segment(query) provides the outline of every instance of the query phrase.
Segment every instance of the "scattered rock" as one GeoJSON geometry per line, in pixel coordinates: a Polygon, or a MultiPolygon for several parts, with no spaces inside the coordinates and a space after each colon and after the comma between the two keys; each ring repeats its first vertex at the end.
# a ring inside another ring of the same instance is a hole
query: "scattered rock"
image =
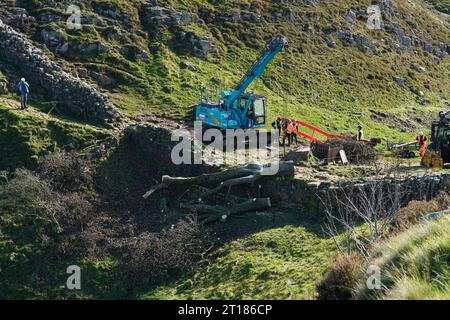
{"type": "Polygon", "coordinates": [[[426,72],[426,68],[417,64],[418,63],[413,63],[412,66],[413,69],[420,73],[422,73],[426,72]]]}
{"type": "Polygon", "coordinates": [[[183,69],[191,71],[196,71],[196,69],[191,63],[184,61],[180,63],[180,68],[183,69]]]}
{"type": "Polygon", "coordinates": [[[346,18],[347,21],[352,22],[356,20],[357,18],[357,14],[352,10],[350,10],[347,15],[346,18]]]}
{"type": "Polygon", "coordinates": [[[88,70],[85,68],[78,68],[77,71],[79,77],[86,78],[89,76],[88,70]]]}
{"type": "Polygon", "coordinates": [[[405,79],[399,76],[395,76],[394,79],[394,80],[398,85],[403,87],[405,84],[405,79]]]}
{"type": "Polygon", "coordinates": [[[138,56],[137,55],[138,59],[147,60],[149,57],[148,52],[144,50],[142,50],[138,56]]]}
{"type": "Polygon", "coordinates": [[[91,76],[101,87],[105,87],[106,88],[115,85],[115,81],[107,76],[106,75],[94,72],[91,72],[91,76]]]}

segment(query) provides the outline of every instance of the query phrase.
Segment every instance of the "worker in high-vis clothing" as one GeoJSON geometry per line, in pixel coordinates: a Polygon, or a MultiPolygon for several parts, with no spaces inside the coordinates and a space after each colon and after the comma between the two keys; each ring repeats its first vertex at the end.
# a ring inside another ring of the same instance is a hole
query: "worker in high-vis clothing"
{"type": "Polygon", "coordinates": [[[360,124],[357,128],[358,130],[356,138],[357,141],[363,141],[364,139],[364,135],[363,128],[360,124]]]}
{"type": "Polygon", "coordinates": [[[27,104],[29,91],[29,85],[26,81],[25,78],[22,78],[20,82],[18,83],[17,88],[18,95],[20,96],[21,108],[23,110],[27,108],[27,104]]]}
{"type": "Polygon", "coordinates": [[[288,142],[288,146],[292,146],[291,145],[293,142],[294,137],[292,136],[296,135],[295,132],[296,129],[294,124],[292,120],[288,119],[285,119],[283,128],[284,134],[283,141],[283,145],[286,146],[286,138],[288,142]]]}
{"type": "Polygon", "coordinates": [[[297,134],[296,133],[297,129],[294,121],[293,120],[289,120],[288,127],[287,132],[288,130],[289,136],[289,143],[290,145],[294,143],[294,139],[295,141],[295,143],[298,144],[297,134]]]}
{"type": "Polygon", "coordinates": [[[422,158],[425,154],[426,149],[427,145],[427,138],[424,132],[420,132],[417,137],[416,140],[418,144],[420,149],[419,148],[419,153],[422,158]]]}

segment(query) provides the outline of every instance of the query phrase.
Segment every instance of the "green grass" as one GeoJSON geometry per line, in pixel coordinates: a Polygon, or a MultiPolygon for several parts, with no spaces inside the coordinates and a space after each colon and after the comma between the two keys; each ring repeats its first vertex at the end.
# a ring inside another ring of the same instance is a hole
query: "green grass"
{"type": "Polygon", "coordinates": [[[37,163],[38,157],[65,149],[80,149],[94,144],[96,141],[104,139],[109,136],[105,131],[95,130],[81,124],[74,123],[69,121],[63,121],[50,117],[48,119],[8,108],[0,105],[0,170],[14,169],[20,167],[34,168],[37,163]]]}
{"type": "MultiPolygon", "coordinates": [[[[318,31],[302,32],[302,19],[293,24],[283,21],[261,25],[244,22],[225,27],[193,24],[173,29],[165,28],[156,34],[140,25],[138,8],[141,2],[125,0],[97,0],[83,7],[83,15],[95,17],[91,4],[101,5],[131,16],[130,26],[125,26],[118,22],[106,27],[91,25],[80,31],[67,31],[68,40],[86,43],[104,43],[113,50],[100,55],[72,52],[66,60],[116,79],[117,87],[111,89],[112,100],[125,114],[133,116],[148,112],[176,120],[190,120],[191,106],[198,102],[200,85],[219,79],[225,89],[232,89],[264,47],[264,39],[279,33],[286,34],[290,42],[290,50],[276,58],[268,68],[255,91],[267,95],[269,103],[269,122],[279,115],[301,119],[333,132],[354,132],[357,124],[364,124],[367,137],[388,137],[396,141],[414,140],[417,130],[429,127],[415,118],[423,118],[426,122],[436,116],[450,96],[449,57],[435,64],[431,55],[406,53],[396,55],[383,43],[384,39],[392,39],[391,35],[368,30],[358,21],[352,30],[371,37],[380,43],[380,53],[368,55],[354,48],[344,47],[337,39],[335,49],[328,48],[318,31]],[[173,34],[180,31],[192,32],[198,36],[210,36],[220,53],[203,60],[178,47],[173,34]],[[128,57],[120,51],[125,45],[148,51],[148,60],[141,60],[128,57]],[[122,41],[108,39],[106,35],[114,26],[125,34],[122,41]],[[382,111],[389,116],[385,121],[372,121],[370,110],[382,111]],[[393,82],[393,76],[403,76],[407,84],[402,88],[393,82]],[[426,102],[423,106],[413,91],[424,90],[426,102]],[[413,63],[426,67],[426,73],[417,73],[410,68],[413,63]],[[194,67],[193,71],[181,68],[181,62],[188,62],[194,67]],[[403,123],[408,123],[407,132],[400,133],[403,123]]],[[[233,238],[222,248],[218,249],[205,269],[140,294],[143,299],[309,299],[316,297],[315,284],[325,273],[336,254],[334,243],[320,232],[317,222],[290,213],[287,223],[265,224],[257,217],[240,218],[223,227],[232,233],[243,225],[252,225],[256,230],[233,238]]],[[[15,221],[15,212],[0,202],[0,256],[2,264],[10,263],[10,269],[2,268],[0,279],[1,293],[9,297],[44,297],[107,298],[124,296],[117,281],[117,261],[110,257],[97,261],[78,259],[47,265],[46,254],[36,244],[40,239],[34,238],[17,241],[16,234],[27,237],[23,230],[27,225],[15,221]],[[81,264],[86,271],[87,290],[74,297],[64,291],[65,269],[68,263],[81,264]],[[11,264],[11,253],[20,258],[11,264]]],[[[379,249],[390,253],[381,261],[390,290],[377,298],[448,297],[449,285],[439,283],[448,278],[448,222],[443,228],[431,223],[425,236],[416,229],[379,249]],[[437,278],[437,274],[447,278],[437,278]]],[[[55,152],[64,148],[83,148],[105,137],[104,133],[76,123],[27,114],[0,106],[0,170],[35,166],[38,156],[55,152]]],[[[448,42],[449,32],[422,1],[416,1],[414,8],[407,0],[395,1],[396,10],[411,17],[411,22],[399,21],[409,31],[409,24],[416,23],[420,32],[427,35],[427,41],[436,45],[441,41],[448,42]]],[[[291,9],[300,17],[305,13],[320,15],[320,19],[312,24],[314,29],[346,24],[343,17],[337,17],[336,12],[345,12],[351,7],[366,7],[371,1],[325,1],[315,8],[295,6],[291,9]]],[[[215,13],[230,13],[247,1],[223,1],[214,6],[205,0],[162,0],[161,5],[176,9],[196,12],[198,8],[206,8],[215,13]]],[[[118,162],[111,162],[111,177],[120,191],[136,184],[135,176],[122,170],[118,162]]],[[[282,12],[286,5],[268,1],[250,1],[267,18],[274,12],[282,12]]],[[[30,0],[27,5],[31,14],[40,12],[31,10],[42,5],[44,1],[30,0]]],[[[437,7],[448,7],[448,0],[436,1],[437,7]]],[[[276,215],[275,220],[285,219],[276,215]]]]}
{"type": "Polygon", "coordinates": [[[69,255],[62,252],[56,252],[54,246],[59,240],[60,235],[57,231],[54,214],[46,206],[47,201],[56,195],[49,185],[35,175],[25,170],[19,170],[7,179],[1,177],[0,183],[0,299],[50,299],[111,298],[124,295],[118,272],[118,263],[111,257],[106,256],[95,259],[69,255]],[[70,291],[65,288],[66,281],[68,277],[66,270],[69,265],[79,265],[82,271],[82,291],[70,291]]]}
{"type": "Polygon", "coordinates": [[[428,2],[435,6],[436,8],[437,9],[448,14],[450,14],[450,1],[448,0],[427,0],[427,2],[428,2]]]}
{"type": "Polygon", "coordinates": [[[398,299],[402,300],[411,299],[450,299],[450,218],[447,216],[436,222],[431,222],[425,225],[420,225],[378,246],[375,250],[369,264],[379,266],[381,270],[382,280],[385,289],[380,291],[370,291],[363,285],[359,288],[358,298],[368,299],[398,299]]]}
{"type": "MultiPolygon", "coordinates": [[[[269,106],[269,121],[280,115],[302,119],[334,132],[354,132],[356,124],[365,124],[368,137],[386,137],[408,140],[412,138],[418,130],[424,129],[422,124],[416,121],[418,110],[425,115],[426,120],[436,116],[444,101],[449,99],[447,88],[450,84],[448,75],[449,59],[442,60],[439,65],[433,64],[431,55],[395,54],[381,43],[391,35],[366,30],[362,22],[357,25],[356,30],[377,40],[380,45],[380,53],[370,56],[354,48],[343,47],[338,40],[336,49],[331,49],[318,39],[319,35],[301,32],[299,26],[281,22],[276,25],[255,25],[235,24],[233,29],[218,28],[219,35],[213,35],[213,41],[219,45],[220,54],[205,61],[188,55],[178,54],[171,45],[170,34],[160,38],[152,39],[152,59],[144,64],[150,84],[146,92],[146,105],[142,109],[148,108],[160,116],[183,120],[190,120],[190,107],[198,102],[198,88],[214,79],[223,84],[223,89],[231,89],[263,49],[265,37],[281,32],[287,35],[291,44],[290,50],[279,57],[269,66],[258,86],[257,91],[268,96],[269,106]],[[389,123],[372,121],[370,110],[383,111],[392,119],[389,123]],[[423,74],[412,71],[412,63],[427,67],[427,72],[423,74]],[[393,76],[403,76],[407,82],[403,88],[393,82],[393,76]],[[414,91],[425,91],[426,106],[421,105],[414,91]],[[195,71],[184,70],[180,68],[181,61],[188,61],[194,66],[195,71]],[[409,133],[398,133],[405,122],[410,124],[409,133]]],[[[437,44],[439,39],[448,39],[448,34],[421,3],[414,9],[404,1],[400,1],[396,9],[411,15],[413,21],[420,25],[420,30],[434,36],[432,43],[437,44]]],[[[307,12],[321,14],[324,18],[316,24],[320,27],[337,23],[334,12],[354,4],[350,1],[324,4],[317,8],[293,8],[295,13],[307,12]]],[[[260,4],[263,15],[278,10],[278,5],[260,4]]],[[[167,1],[168,5],[181,9],[185,8],[183,1],[167,1]]],[[[124,108],[129,112],[140,114],[141,105],[136,108],[124,108]]],[[[184,28],[205,32],[203,27],[192,25],[184,28]]],[[[210,7],[202,2],[197,2],[198,7],[210,7]]],[[[225,12],[232,12],[233,4],[225,12]]],[[[407,29],[404,22],[399,23],[407,29]]]]}
{"type": "MultiPolygon", "coordinates": [[[[150,112],[162,117],[182,121],[192,121],[192,106],[199,101],[199,88],[213,80],[219,80],[225,90],[232,89],[264,47],[265,39],[283,32],[289,39],[291,49],[273,61],[258,84],[257,92],[268,96],[269,123],[279,115],[301,119],[333,132],[354,132],[357,124],[365,124],[367,137],[389,137],[395,140],[411,140],[418,130],[427,129],[428,125],[416,120],[422,116],[427,123],[442,109],[445,101],[449,101],[450,78],[449,74],[450,58],[442,59],[439,64],[433,63],[433,55],[409,52],[397,54],[383,42],[394,39],[390,34],[367,29],[363,20],[350,26],[343,16],[337,16],[336,12],[345,12],[351,8],[365,8],[371,1],[327,1],[313,8],[296,5],[263,1],[251,1],[252,5],[270,22],[272,12],[283,12],[289,7],[298,18],[306,14],[321,16],[318,20],[310,23],[316,31],[302,32],[303,20],[299,18],[292,24],[284,20],[262,24],[242,22],[225,25],[192,23],[188,25],[165,27],[157,32],[145,29],[139,22],[139,8],[141,3],[125,0],[97,0],[87,5],[84,9],[89,16],[96,16],[92,8],[93,4],[116,10],[119,15],[130,14],[131,24],[125,28],[120,19],[106,28],[94,24],[80,31],[71,31],[68,35],[71,40],[91,43],[100,42],[112,47],[111,51],[101,55],[72,54],[69,59],[116,80],[116,87],[111,89],[114,103],[126,114],[134,116],[150,112]],[[369,37],[378,43],[380,49],[373,55],[368,55],[355,48],[345,47],[335,38],[336,47],[330,50],[325,43],[322,33],[317,30],[340,25],[350,27],[353,31],[369,37]],[[192,32],[198,36],[209,36],[220,51],[217,55],[211,55],[205,60],[197,58],[184,45],[182,49],[175,35],[181,32],[192,32]],[[148,52],[148,60],[131,59],[121,52],[123,46],[133,46],[148,52]],[[125,35],[121,41],[108,39],[105,32],[113,27],[125,35]],[[371,119],[371,110],[381,111],[389,115],[390,121],[375,121],[371,119]],[[399,87],[393,80],[394,76],[405,77],[406,87],[399,87]],[[180,68],[181,62],[189,62],[196,69],[192,71],[180,68]],[[413,71],[412,64],[426,67],[425,74],[413,71]],[[424,105],[414,92],[425,92],[424,105]],[[410,123],[405,133],[404,123],[410,123]],[[126,30],[134,32],[132,37],[126,30]]],[[[402,19],[396,20],[409,34],[413,33],[425,38],[436,47],[442,42],[448,43],[449,33],[437,16],[422,0],[411,4],[408,0],[395,1],[395,10],[410,17],[409,21],[402,19]],[[411,28],[412,24],[417,24],[417,31],[411,28]]],[[[176,10],[194,12],[198,9],[205,8],[218,15],[240,11],[243,15],[247,12],[237,0],[223,2],[213,5],[204,0],[163,0],[159,5],[176,10]]],[[[444,7],[448,1],[434,1],[444,7]]]]}
{"type": "MultiPolygon", "coordinates": [[[[192,275],[140,295],[141,299],[309,299],[313,299],[316,295],[315,284],[324,275],[336,254],[336,249],[332,240],[323,236],[317,228],[303,220],[294,214],[289,215],[302,222],[298,224],[281,227],[270,228],[231,242],[218,250],[213,256],[217,257],[208,266],[192,275]]],[[[240,228],[244,224],[258,224],[257,219],[241,218],[231,224],[236,228],[240,228]]],[[[280,216],[280,220],[286,219],[280,216]]]]}

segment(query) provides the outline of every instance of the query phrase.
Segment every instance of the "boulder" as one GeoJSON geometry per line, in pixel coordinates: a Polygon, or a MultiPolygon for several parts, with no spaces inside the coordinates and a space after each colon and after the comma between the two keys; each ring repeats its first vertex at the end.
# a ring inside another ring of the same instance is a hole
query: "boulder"
{"type": "Polygon", "coordinates": [[[191,71],[196,71],[196,69],[191,63],[184,61],[180,63],[180,68],[183,69],[191,71]]]}
{"type": "Polygon", "coordinates": [[[144,24],[149,27],[158,29],[163,26],[170,26],[185,25],[196,22],[198,20],[196,15],[192,13],[184,11],[176,11],[165,7],[148,5],[144,6],[142,15],[144,24]]]}
{"type": "Polygon", "coordinates": [[[398,85],[403,87],[405,84],[405,79],[399,76],[395,76],[394,79],[394,80],[398,85]]]}
{"type": "Polygon", "coordinates": [[[357,15],[353,10],[349,10],[348,14],[346,16],[346,20],[350,22],[352,22],[356,20],[357,19],[357,15]]]}
{"type": "Polygon", "coordinates": [[[57,48],[62,46],[66,41],[66,37],[63,31],[59,30],[55,30],[43,28],[40,33],[43,40],[46,45],[50,50],[55,51],[56,49],[57,48]]]}

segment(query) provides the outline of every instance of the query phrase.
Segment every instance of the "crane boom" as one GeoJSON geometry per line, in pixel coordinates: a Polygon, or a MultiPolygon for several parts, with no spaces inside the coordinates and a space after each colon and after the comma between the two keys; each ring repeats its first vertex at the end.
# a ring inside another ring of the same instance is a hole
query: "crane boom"
{"type": "Polygon", "coordinates": [[[195,120],[204,124],[213,127],[223,129],[256,129],[265,127],[267,119],[267,100],[265,96],[261,95],[255,95],[253,90],[246,92],[252,83],[262,75],[267,66],[279,52],[288,47],[288,41],[283,35],[279,35],[266,46],[263,54],[254,62],[252,66],[233,90],[221,92],[218,100],[211,101],[203,88],[199,105],[195,105],[195,120]]]}
{"type": "Polygon", "coordinates": [[[234,103],[248,88],[255,80],[261,76],[269,63],[273,60],[276,55],[284,49],[288,47],[288,42],[285,36],[279,35],[274,39],[267,45],[264,53],[256,60],[252,66],[232,92],[230,92],[224,103],[227,109],[232,107],[234,103]]]}

